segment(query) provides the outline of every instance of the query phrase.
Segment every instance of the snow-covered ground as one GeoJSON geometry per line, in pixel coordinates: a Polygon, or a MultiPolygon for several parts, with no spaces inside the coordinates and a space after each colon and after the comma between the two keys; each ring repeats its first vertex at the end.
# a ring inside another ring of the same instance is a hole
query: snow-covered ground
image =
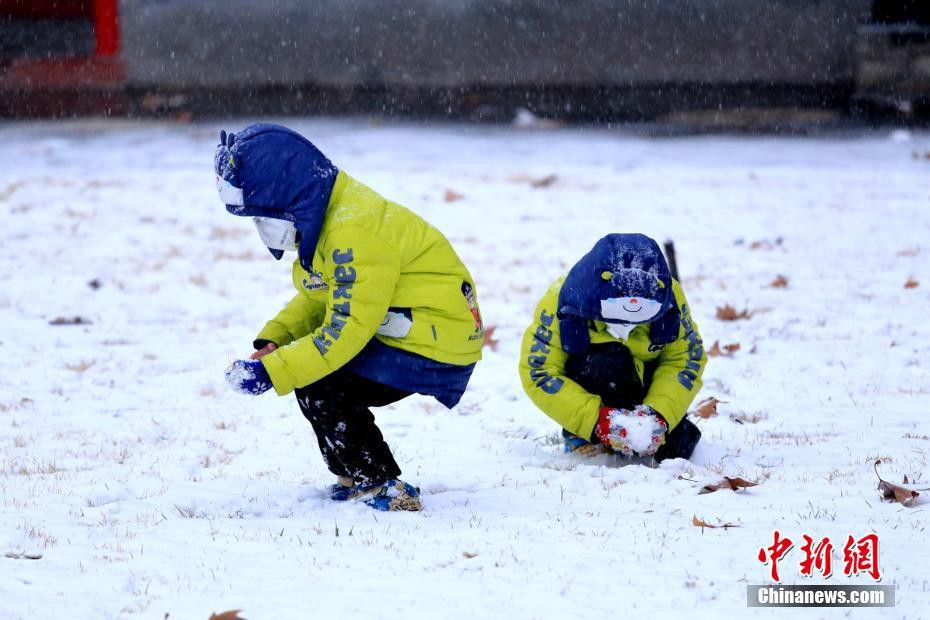
{"type": "Polygon", "coordinates": [[[292,294],[287,261],[274,262],[248,220],[227,215],[216,197],[211,160],[219,128],[239,129],[245,121],[183,125],[111,122],[14,124],[0,129],[0,618],[207,618],[213,610],[242,609],[246,618],[477,618],[638,617],[665,612],[692,617],[930,617],[930,554],[926,492],[915,507],[880,502],[873,462],[881,458],[883,478],[930,486],[930,158],[930,134],[885,131],[809,138],[709,137],[650,138],[615,129],[524,130],[507,128],[301,120],[291,122],[349,173],[421,214],[448,235],[477,280],[480,305],[500,344],[486,353],[461,404],[452,412],[421,396],[378,411],[378,420],[409,480],[422,488],[427,509],[421,514],[384,514],[359,505],[333,505],[320,492],[331,480],[292,397],[244,397],[227,390],[222,373],[231,360],[250,354],[252,336],[292,294]],[[702,395],[723,399],[718,417],[697,421],[705,436],[691,462],[671,461],[656,469],[582,460],[562,454],[556,427],[523,396],[515,369],[520,337],[543,290],[604,233],[634,230],[675,241],[684,286],[706,345],[740,343],[738,353],[710,360],[702,395]],[[845,538],[879,534],[881,583],[898,588],[895,609],[747,610],[746,584],[770,583],[769,568],[756,558],[777,529],[796,544],[779,568],[784,583],[825,583],[798,575],[803,534],[834,541],[834,584],[870,584],[871,577],[842,575],[845,538]],[[697,493],[724,474],[761,482],[745,492],[697,493]],[[726,303],[752,317],[726,323],[715,316],[726,303]],[[695,527],[692,518],[738,525],[727,530],[695,527]],[[84,325],[50,325],[79,316],[84,325]],[[769,286],[781,274],[788,287],[769,286]]]}

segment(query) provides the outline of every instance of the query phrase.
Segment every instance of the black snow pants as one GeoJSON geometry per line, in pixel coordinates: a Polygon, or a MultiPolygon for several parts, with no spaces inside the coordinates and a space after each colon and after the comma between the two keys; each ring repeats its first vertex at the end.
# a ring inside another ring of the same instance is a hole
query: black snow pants
{"type": "Polygon", "coordinates": [[[325,463],[332,474],[352,478],[361,483],[376,483],[398,478],[401,471],[375,422],[374,416],[369,407],[379,407],[399,401],[412,393],[372,381],[343,369],[307,386],[294,390],[302,413],[312,425],[325,463]]]}
{"type": "MultiPolygon", "coordinates": [[[[601,397],[604,406],[622,409],[632,409],[643,403],[655,368],[647,363],[643,380],[639,378],[630,349],[620,343],[600,343],[591,345],[585,353],[570,355],[565,366],[565,374],[587,391],[601,397]]],[[[701,432],[694,423],[685,418],[667,434],[666,441],[655,454],[656,461],[672,458],[690,458],[701,436],[701,432]]],[[[592,437],[583,439],[599,444],[599,440],[592,432],[592,437]]]]}

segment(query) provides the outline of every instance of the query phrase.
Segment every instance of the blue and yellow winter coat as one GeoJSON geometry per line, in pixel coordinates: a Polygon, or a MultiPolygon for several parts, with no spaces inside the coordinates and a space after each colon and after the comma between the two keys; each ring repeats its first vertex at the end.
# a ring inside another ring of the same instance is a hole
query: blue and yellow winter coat
{"type": "Polygon", "coordinates": [[[217,169],[222,177],[243,190],[243,206],[227,205],[233,214],[291,218],[300,233],[298,256],[293,265],[292,280],[298,294],[257,334],[257,340],[273,341],[279,348],[261,359],[279,396],[313,383],[344,367],[358,374],[404,390],[432,395],[451,408],[459,400],[474,366],[481,357],[483,331],[473,279],[445,236],[414,213],[382,196],[333,166],[311,143],[295,132],[275,125],[254,125],[241,132],[226,153],[217,153],[217,169]]]}
{"type": "Polygon", "coordinates": [[[603,404],[599,396],[588,392],[564,373],[569,355],[582,354],[590,344],[619,342],[631,351],[640,379],[644,377],[647,363],[654,368],[644,403],[662,415],[671,430],[684,418],[687,409],[702,385],[701,377],[707,359],[697,326],[692,320],[686,299],[678,281],[672,278],[656,245],[659,282],[671,292],[664,298],[662,315],[653,322],[636,325],[624,340],[608,332],[608,322],[599,316],[596,302],[606,294],[591,290],[593,286],[611,287],[611,282],[598,281],[612,270],[597,261],[596,249],[576,265],[568,275],[560,278],[551,285],[535,309],[535,318],[523,335],[519,372],[524,389],[533,402],[546,414],[571,433],[583,438],[590,438],[603,404]]]}

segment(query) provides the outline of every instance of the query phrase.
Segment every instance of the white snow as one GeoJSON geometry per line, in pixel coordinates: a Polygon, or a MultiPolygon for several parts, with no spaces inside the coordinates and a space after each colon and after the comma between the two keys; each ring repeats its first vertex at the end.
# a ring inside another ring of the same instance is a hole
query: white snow
{"type": "MultiPolygon", "coordinates": [[[[756,559],[777,529],[796,545],[780,566],[783,583],[823,583],[798,574],[803,534],[835,543],[833,584],[871,584],[871,577],[842,575],[845,537],[879,534],[882,583],[897,586],[895,609],[853,611],[855,617],[920,618],[930,609],[930,556],[926,494],[914,509],[880,502],[872,463],[879,458],[884,479],[929,485],[930,411],[930,183],[930,134],[910,130],[906,143],[888,132],[850,132],[818,137],[646,137],[628,130],[575,128],[544,130],[446,125],[396,125],[353,121],[292,121],[337,164],[385,195],[414,209],[446,233],[476,279],[482,314],[500,345],[486,353],[461,404],[453,412],[418,396],[378,411],[379,422],[409,481],[421,487],[426,510],[420,514],[387,514],[326,500],[322,489],[335,480],[323,467],[312,432],[291,397],[237,395],[224,382],[224,368],[249,354],[255,332],[293,295],[289,261],[274,262],[247,218],[231,217],[217,199],[212,167],[219,128],[238,132],[248,121],[188,125],[116,122],[10,123],[0,126],[0,580],[1,618],[203,618],[226,609],[242,609],[244,617],[541,618],[685,613],[696,619],[746,616],[746,584],[769,583],[769,568],[756,559]],[[687,298],[707,345],[741,343],[738,353],[710,360],[701,397],[717,396],[720,416],[698,422],[704,436],[691,462],[621,467],[605,456],[588,461],[562,453],[558,428],[524,397],[516,372],[520,338],[544,289],[607,233],[628,231],[674,239],[687,298]],[[723,474],[761,482],[750,490],[697,494],[723,474]],[[753,314],[729,323],[715,318],[724,303],[753,314]],[[691,525],[693,518],[740,525],[712,530],[691,525]],[[85,324],[50,326],[49,321],[76,317],[85,324]],[[786,289],[768,286],[780,274],[789,280],[786,289]],[[465,197],[446,202],[446,189],[465,197]]],[[[804,609],[757,613],[761,617],[836,618],[849,610],[804,609]]]]}
{"type": "Polygon", "coordinates": [[[611,419],[614,420],[619,424],[627,431],[626,439],[631,449],[636,453],[643,453],[646,449],[650,447],[656,426],[656,422],[653,416],[645,415],[636,415],[640,409],[638,406],[633,412],[619,411],[613,414],[611,419]]]}

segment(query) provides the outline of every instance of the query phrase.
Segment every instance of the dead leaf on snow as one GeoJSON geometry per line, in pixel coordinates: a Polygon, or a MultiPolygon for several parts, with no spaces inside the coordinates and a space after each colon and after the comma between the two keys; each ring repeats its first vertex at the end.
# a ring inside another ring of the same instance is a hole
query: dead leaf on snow
{"type": "Polygon", "coordinates": [[[734,353],[740,350],[741,346],[739,343],[733,343],[725,345],[721,348],[718,341],[715,341],[711,347],[707,351],[707,355],[710,357],[716,357],[720,356],[725,357],[732,357],[734,353]]]}
{"type": "Polygon", "coordinates": [[[717,319],[725,321],[733,321],[743,319],[749,319],[753,314],[747,309],[738,312],[733,306],[726,304],[722,307],[717,307],[716,314],[717,319]]]}
{"type": "Polygon", "coordinates": [[[753,242],[748,246],[752,250],[764,250],[769,251],[773,250],[777,246],[781,246],[783,242],[783,237],[778,237],[773,240],[775,241],[767,240],[758,240],[753,242]]]}
{"type": "Polygon", "coordinates": [[[919,285],[919,281],[918,281],[913,278],[909,278],[904,285],[905,290],[906,289],[910,289],[917,288],[919,285]]]}
{"type": "Polygon", "coordinates": [[[769,285],[770,287],[775,288],[786,288],[788,285],[788,280],[786,276],[779,274],[769,285]]]}
{"type": "Polygon", "coordinates": [[[539,178],[530,180],[530,186],[534,188],[546,188],[551,186],[558,180],[558,176],[554,174],[551,174],[544,177],[539,178]]]}
{"type": "Polygon", "coordinates": [[[699,402],[695,409],[689,413],[703,419],[707,419],[719,415],[717,411],[717,405],[728,401],[721,401],[712,396],[699,402]]]}
{"type": "Polygon", "coordinates": [[[58,317],[50,321],[49,320],[49,325],[57,326],[72,325],[89,325],[93,323],[91,321],[80,316],[75,316],[73,317],[58,317]]]}
{"type": "Polygon", "coordinates": [[[41,553],[17,552],[7,552],[4,557],[11,559],[39,560],[43,557],[41,553]]]}
{"type": "MultiPolygon", "coordinates": [[[[889,482],[882,479],[878,471],[878,466],[882,461],[877,459],[874,463],[874,469],[879,481],[878,488],[884,501],[896,502],[908,507],[912,507],[917,504],[917,499],[920,494],[917,490],[909,489],[889,482]]],[[[919,489],[919,491],[925,491],[930,489],[919,489]]],[[[905,483],[907,483],[906,475],[905,477],[905,483]]]]}
{"type": "Polygon", "coordinates": [[[444,193],[444,201],[448,203],[454,202],[462,200],[465,196],[451,189],[446,189],[444,193]]]}
{"type": "Polygon", "coordinates": [[[760,483],[756,482],[751,482],[741,478],[740,477],[732,478],[726,476],[719,482],[705,485],[700,491],[699,494],[705,494],[714,492],[721,489],[729,489],[733,491],[737,491],[740,489],[756,486],[760,483]]]}
{"type": "Polygon", "coordinates": [[[728,528],[739,527],[739,524],[735,524],[721,521],[716,524],[711,524],[695,516],[694,515],[692,519],[692,524],[697,527],[706,528],[721,528],[726,529],[728,528]]]}
{"type": "Polygon", "coordinates": [[[478,556],[478,553],[466,551],[461,554],[467,559],[471,559],[474,558],[478,556]]]}
{"type": "Polygon", "coordinates": [[[218,614],[214,613],[210,615],[210,620],[246,620],[246,619],[238,615],[241,610],[230,610],[218,614]]]}
{"type": "Polygon", "coordinates": [[[65,367],[73,372],[82,373],[90,368],[96,364],[95,360],[85,360],[78,363],[72,364],[65,364],[65,367]]]}

